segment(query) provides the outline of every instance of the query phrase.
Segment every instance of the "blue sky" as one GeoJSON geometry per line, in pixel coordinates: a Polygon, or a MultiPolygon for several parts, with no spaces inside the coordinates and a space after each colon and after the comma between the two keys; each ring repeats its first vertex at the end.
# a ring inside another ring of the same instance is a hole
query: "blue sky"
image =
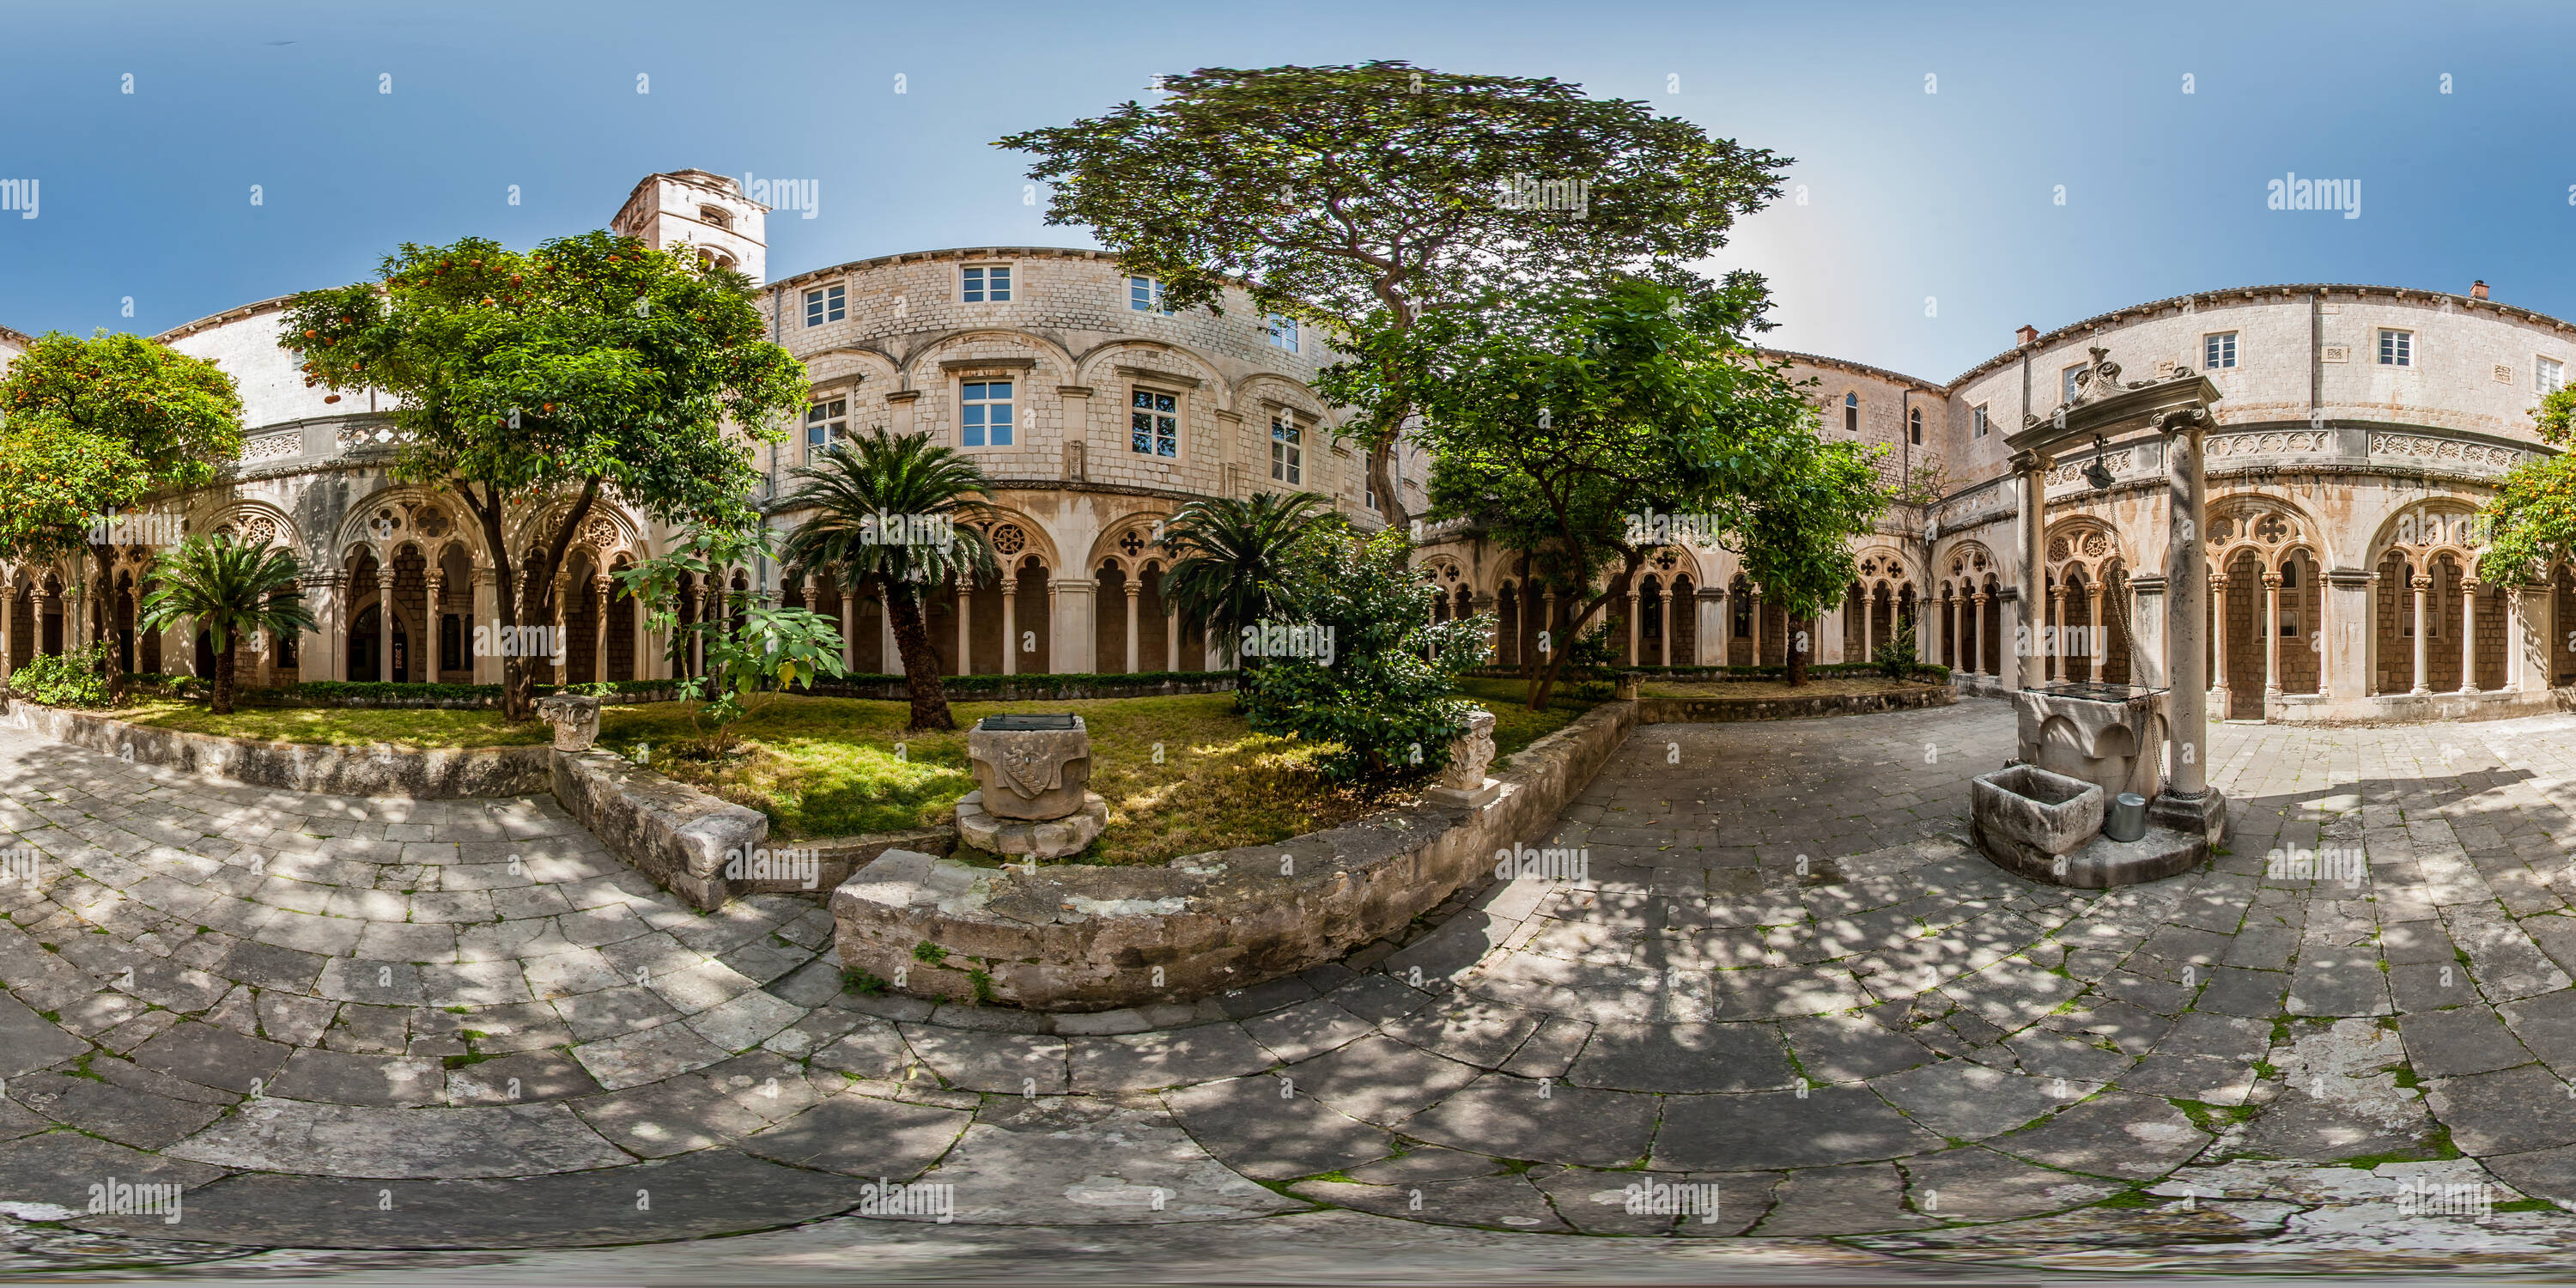
{"type": "Polygon", "coordinates": [[[1943,379],[2008,346],[2019,323],[2048,328],[2121,305],[2214,286],[2327,280],[2460,290],[2482,276],[2501,300],[2576,319],[2576,155],[2565,142],[2576,8],[2535,4],[2152,7],[1480,3],[808,4],[369,3],[0,3],[0,177],[41,181],[40,217],[0,213],[0,323],[22,330],[162,329],[245,302],[362,277],[395,243],[484,234],[517,244],[603,225],[642,174],[683,167],[820,181],[819,216],[771,220],[772,274],[896,251],[979,244],[1090,244],[1084,229],[1047,227],[1022,197],[1024,160],[988,145],[1004,132],[1086,116],[1142,92],[1157,72],[1398,57],[1441,69],[1557,75],[1791,156],[1805,195],[1750,218],[1716,267],[1751,266],[1772,276],[1781,326],[1767,341],[1943,379]],[[2361,217],[2265,209],[2265,181],[2287,175],[2359,181],[2361,217]]]}

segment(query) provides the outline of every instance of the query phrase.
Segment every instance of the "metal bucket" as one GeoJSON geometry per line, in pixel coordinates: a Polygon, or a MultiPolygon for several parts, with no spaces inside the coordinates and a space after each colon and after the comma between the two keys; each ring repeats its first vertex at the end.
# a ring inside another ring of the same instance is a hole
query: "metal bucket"
{"type": "Polygon", "coordinates": [[[2117,795],[2105,816],[2104,835],[2116,842],[2133,842],[2142,838],[2146,824],[2145,814],[2147,802],[2139,793],[2125,792],[2117,795]]]}

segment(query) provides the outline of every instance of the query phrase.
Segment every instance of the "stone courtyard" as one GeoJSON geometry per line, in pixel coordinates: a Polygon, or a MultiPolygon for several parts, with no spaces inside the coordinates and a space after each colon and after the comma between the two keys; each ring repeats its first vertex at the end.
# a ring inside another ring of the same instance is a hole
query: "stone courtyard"
{"type": "Polygon", "coordinates": [[[0,1272],[367,1274],[375,1270],[800,1278],[1030,1277],[1128,1282],[1215,1276],[1601,1281],[2072,1271],[2532,1268],[2576,1260],[2576,1224],[2548,1201],[2576,1198],[2576,879],[2560,841],[2576,828],[2576,716],[2364,731],[2218,725],[2209,777],[2236,802],[2227,847],[2211,869],[2104,893],[2013,878],[1963,845],[1968,780],[2011,754],[2011,709],[1975,699],[1951,708],[1764,724],[1643,726],[1539,846],[1580,854],[1577,879],[1494,883],[1406,942],[1191,1008],[1054,1017],[845,991],[819,904],[764,894],[700,915],[624,868],[547,799],[410,803],[217,787],[11,732],[0,733],[0,908],[0,1272]],[[180,1184],[181,1216],[90,1214],[91,1185],[180,1184]],[[862,1216],[907,1181],[948,1204],[862,1216]]]}

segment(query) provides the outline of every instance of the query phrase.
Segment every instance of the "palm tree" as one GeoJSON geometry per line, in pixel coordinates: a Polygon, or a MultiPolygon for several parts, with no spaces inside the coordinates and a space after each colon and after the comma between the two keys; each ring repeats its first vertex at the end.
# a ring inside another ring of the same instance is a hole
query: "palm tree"
{"type": "Polygon", "coordinates": [[[187,617],[208,634],[216,659],[211,711],[217,715],[231,714],[237,651],[242,636],[265,630],[279,634],[315,628],[315,621],[301,599],[299,562],[282,546],[237,544],[227,535],[211,539],[193,535],[158,558],[151,574],[157,585],[144,604],[137,626],[144,633],[166,629],[187,617]]]}
{"type": "Polygon", "coordinates": [[[926,433],[891,437],[880,427],[870,436],[854,437],[819,463],[791,471],[805,485],[786,499],[787,506],[814,508],[781,549],[782,562],[804,569],[829,569],[843,587],[872,584],[882,591],[904,669],[913,729],[954,729],[925,626],[923,595],[952,575],[963,585],[997,572],[997,559],[984,534],[969,523],[988,516],[989,480],[970,458],[950,448],[933,444],[926,433]]]}
{"type": "Polygon", "coordinates": [[[1314,534],[1327,498],[1307,491],[1291,494],[1256,493],[1247,500],[1208,498],[1189,502],[1166,523],[1159,543],[1176,557],[1162,579],[1161,590],[1166,613],[1177,611],[1208,625],[1222,643],[1222,654],[1233,657],[1239,693],[1243,660],[1238,646],[1242,631],[1291,601],[1287,582],[1299,546],[1314,534]]]}

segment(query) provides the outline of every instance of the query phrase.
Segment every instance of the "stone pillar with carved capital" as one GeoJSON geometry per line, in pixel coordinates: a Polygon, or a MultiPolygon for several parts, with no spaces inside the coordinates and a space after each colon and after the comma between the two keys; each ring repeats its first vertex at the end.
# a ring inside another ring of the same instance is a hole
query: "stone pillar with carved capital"
{"type": "Polygon", "coordinates": [[[971,675],[971,630],[972,586],[966,578],[960,577],[956,587],[957,643],[956,650],[956,675],[971,675]]]}
{"type": "Polygon", "coordinates": [[[2463,579],[2460,584],[2461,618],[2461,684],[2459,692],[2472,695],[2480,691],[2475,676],[2475,650],[2476,606],[2480,583],[2473,579],[2463,579]]]}
{"type": "MultiPolygon", "coordinates": [[[[608,655],[609,613],[612,600],[612,582],[610,577],[602,573],[594,575],[591,581],[594,635],[592,657],[592,680],[604,684],[611,679],[608,655]]],[[[805,602],[809,608],[813,602],[813,583],[809,577],[804,584],[805,602]]]]}
{"type": "Polygon", "coordinates": [[[2025,654],[2038,655],[2046,586],[2044,533],[2046,476],[2054,459],[2039,451],[2022,451],[2011,456],[2017,486],[2016,541],[2020,561],[2013,647],[2001,650],[2000,679],[2007,688],[2017,688],[2027,682],[2024,666],[2045,675],[2044,665],[2035,666],[2025,654]]]}
{"type": "Polygon", "coordinates": [[[1017,578],[1006,575],[1000,582],[1002,617],[1002,674],[1013,675],[1017,673],[1018,641],[1016,618],[1017,578]]]}
{"type": "Polygon", "coordinates": [[[2264,657],[2266,670],[2263,690],[2266,701],[2266,714],[2268,719],[2270,700],[2282,695],[2280,652],[2279,648],[2281,575],[2276,571],[2266,571],[2260,576],[2265,593],[2264,631],[2265,635],[2264,657]]]}
{"type": "Polygon", "coordinates": [[[1123,584],[1125,603],[1125,673],[1133,674],[1139,670],[1139,599],[1141,584],[1131,576],[1123,584]]]}
{"type": "Polygon", "coordinates": [[[1683,601],[1677,583],[1668,583],[1665,590],[1665,602],[1662,617],[1659,658],[1660,665],[1667,667],[1672,665],[1672,641],[1676,632],[1677,616],[1683,601]]]}
{"type": "Polygon", "coordinates": [[[2214,674],[2210,685],[2211,701],[2223,713],[2231,711],[2230,676],[2227,622],[2230,605],[2229,593],[2231,584],[2228,574],[2222,573],[2207,578],[2214,597],[2214,674]]]}
{"type": "Polygon", "coordinates": [[[1626,613],[1627,643],[1625,662],[1631,666],[1641,665],[1643,660],[1640,654],[1640,590],[1632,583],[1626,595],[1627,609],[1626,613]]]}
{"type": "Polygon", "coordinates": [[[2207,707],[2205,667],[2209,570],[2205,552],[2206,512],[2203,436],[2212,418],[2204,407],[2192,407],[2158,417],[2165,439],[2169,508],[2166,581],[2166,665],[2171,676],[2170,729],[2176,755],[2168,757],[2164,795],[2176,797],[2175,806],[2191,805],[2215,840],[2224,832],[2224,804],[2217,805],[2214,817],[2204,804],[2210,796],[2206,776],[2207,707]]]}
{"type": "Polygon", "coordinates": [[[2095,683],[2103,682],[2106,650],[2104,635],[2106,585],[2088,581],[2085,586],[2087,594],[2088,629],[2086,680],[2095,683]]]}
{"type": "Polygon", "coordinates": [[[2410,580],[2413,596],[2413,682],[2409,692],[2414,695],[2424,695],[2430,692],[2427,682],[2428,669],[2427,630],[2427,594],[2432,584],[2429,575],[2418,573],[2410,580]]]}

